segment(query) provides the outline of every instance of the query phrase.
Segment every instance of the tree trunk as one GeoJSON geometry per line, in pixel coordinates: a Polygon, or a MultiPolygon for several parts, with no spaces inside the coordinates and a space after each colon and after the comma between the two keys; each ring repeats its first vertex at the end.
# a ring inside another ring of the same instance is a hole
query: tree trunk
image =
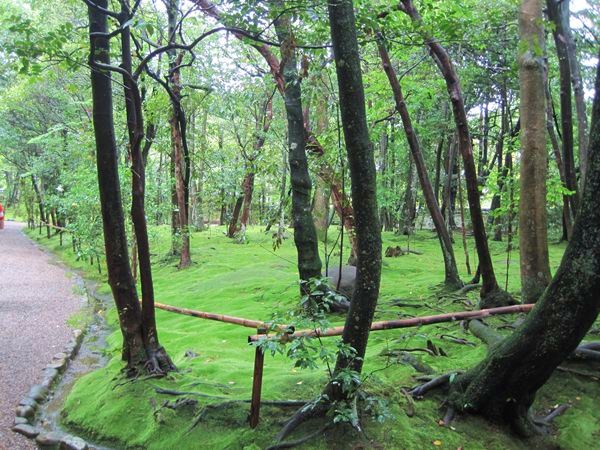
{"type": "MultiPolygon", "coordinates": [[[[176,369],[163,347],[159,343],[154,310],[154,295],[149,242],[145,210],[145,164],[142,146],[142,142],[144,138],[144,128],[142,102],[139,88],[136,81],[133,77],[130,28],[123,25],[131,19],[131,14],[128,1],[124,0],[121,4],[121,13],[118,21],[123,29],[121,33],[121,63],[120,68],[130,75],[123,77],[123,81],[131,161],[132,185],[132,197],[131,216],[134,228],[137,247],[142,296],[141,327],[146,360],[143,366],[151,373],[163,373],[176,369]]],[[[132,275],[130,267],[128,274],[132,275]]]]}
{"type": "MultiPolygon", "coordinates": [[[[550,140],[562,185],[566,187],[565,171],[558,140],[554,127],[551,99],[551,95],[549,87],[549,82],[547,74],[547,66],[545,69],[545,87],[546,109],[546,129],[550,140]]],[[[562,220],[563,230],[563,235],[561,240],[570,240],[572,233],[572,226],[573,220],[568,195],[563,194],[562,198],[563,202],[562,220]]]]}
{"type": "Polygon", "coordinates": [[[553,22],[554,26],[553,35],[559,64],[560,84],[560,110],[563,152],[562,152],[565,174],[566,187],[575,193],[569,197],[570,208],[574,216],[577,215],[579,199],[575,169],[574,154],[573,120],[572,113],[571,71],[570,70],[567,45],[564,36],[565,33],[564,26],[569,27],[568,20],[568,3],[562,6],[557,0],[546,0],[549,19],[553,22]],[[567,21],[565,24],[565,12],[567,21]]]}
{"type": "MultiPolygon", "coordinates": [[[[124,340],[123,349],[123,358],[127,363],[128,369],[132,372],[145,363],[146,359],[142,331],[141,310],[128,259],[128,252],[118,173],[117,149],[114,132],[111,79],[110,72],[92,68],[91,75],[91,82],[93,102],[93,115],[101,209],[102,213],[106,257],[109,281],[118,311],[119,321],[124,340]]],[[[109,42],[106,37],[90,37],[91,47],[90,60],[92,67],[95,62],[109,64],[109,42]]],[[[89,7],[90,33],[107,33],[107,17],[93,7],[89,7]]],[[[96,5],[107,9],[107,0],[95,0],[96,5]]]]}
{"type": "Polygon", "coordinates": [[[399,226],[399,233],[408,236],[412,234],[414,230],[416,215],[416,205],[415,166],[414,159],[411,152],[409,156],[407,171],[405,179],[406,183],[405,191],[403,196],[402,215],[399,226]]]}
{"type": "Polygon", "coordinates": [[[328,227],[329,227],[330,209],[331,186],[327,183],[325,183],[321,177],[316,177],[316,184],[312,207],[312,214],[318,239],[322,242],[326,240],[328,227]]]}
{"type": "Polygon", "coordinates": [[[283,64],[282,71],[285,82],[284,97],[288,128],[288,134],[290,178],[292,193],[292,217],[294,229],[294,242],[296,246],[298,257],[298,269],[301,282],[300,290],[302,295],[309,294],[308,280],[315,277],[320,277],[322,264],[319,256],[317,235],[311,212],[311,191],[312,183],[309,175],[306,154],[306,139],[301,97],[301,86],[297,66],[295,41],[291,28],[290,17],[286,14],[282,14],[275,21],[275,26],[279,42],[281,43],[281,52],[283,64]]]}
{"type": "Polygon", "coordinates": [[[561,43],[561,56],[567,58],[572,86],[574,95],[577,117],[580,178],[580,186],[583,186],[587,169],[587,149],[588,145],[587,128],[588,127],[583,85],[581,76],[579,63],[577,59],[576,45],[572,34],[569,20],[570,10],[569,0],[547,0],[549,18],[555,23],[554,38],[561,43]]]}
{"type": "Polygon", "coordinates": [[[450,397],[451,405],[458,410],[482,415],[492,420],[510,424],[514,430],[523,435],[530,435],[536,431],[529,411],[538,389],[544,385],[556,368],[579,344],[598,316],[600,307],[600,185],[600,64],[597,69],[596,88],[590,137],[588,174],[583,194],[581,208],[573,230],[573,234],[554,279],[520,327],[490,352],[485,360],[453,382],[450,397]]]}
{"type": "Polygon", "coordinates": [[[254,188],[254,181],[255,175],[253,171],[249,169],[246,174],[242,183],[243,201],[243,205],[242,212],[240,218],[240,226],[242,231],[242,235],[245,236],[246,229],[249,223],[251,207],[252,200],[254,188]]]}
{"type": "Polygon", "coordinates": [[[379,51],[384,70],[390,83],[394,96],[396,107],[401,117],[405,133],[417,172],[427,207],[432,218],[438,237],[444,260],[445,272],[445,282],[446,286],[459,287],[462,283],[459,276],[451,240],[429,179],[426,166],[417,136],[413,128],[412,123],[395,70],[393,68],[384,44],[380,38],[378,42],[379,51]]]}
{"type": "Polygon", "coordinates": [[[543,61],[539,49],[543,44],[542,0],[522,0],[519,18],[520,37],[521,43],[519,59],[521,137],[519,233],[521,282],[522,301],[528,303],[535,303],[551,280],[547,239],[546,186],[547,163],[545,122],[545,87],[543,69],[543,61]]]}
{"type": "MultiPolygon", "coordinates": [[[[481,208],[479,188],[467,118],[463,97],[458,76],[451,60],[447,52],[437,40],[424,31],[425,42],[429,49],[434,60],[445,80],[448,93],[451,101],[453,114],[457,130],[460,150],[463,160],[467,194],[475,242],[478,255],[482,279],[481,298],[480,306],[484,308],[514,303],[513,299],[505,292],[500,289],[497,282],[488,245],[484,222],[481,208]]],[[[402,9],[418,26],[422,25],[422,19],[411,0],[402,0],[402,9]]]]}
{"type": "Polygon", "coordinates": [[[355,226],[358,250],[356,285],[348,313],[342,338],[343,342],[353,348],[357,354],[350,359],[348,355],[340,354],[336,364],[336,374],[345,368],[360,372],[363,364],[370,328],[377,303],[381,271],[381,231],[378,214],[376,191],[376,175],[373,150],[369,136],[355,22],[352,0],[330,0],[328,8],[338,81],[340,108],[352,184],[352,200],[355,217],[355,226]]]}
{"type": "Polygon", "coordinates": [[[244,195],[238,197],[234,206],[232,214],[228,228],[227,237],[234,238],[237,231],[238,230],[237,226],[244,199],[244,195]]]}
{"type": "MultiPolygon", "coordinates": [[[[187,125],[181,102],[181,93],[182,89],[180,67],[182,61],[183,53],[179,55],[173,50],[168,52],[169,62],[168,92],[171,102],[171,115],[169,119],[174,170],[175,194],[177,207],[180,243],[179,252],[180,260],[178,268],[183,269],[191,266],[190,243],[189,216],[189,178],[190,168],[189,153],[185,139],[185,130],[187,125]]],[[[169,44],[177,44],[177,31],[179,8],[179,0],[169,0],[167,9],[168,17],[168,28],[169,44]]]]}

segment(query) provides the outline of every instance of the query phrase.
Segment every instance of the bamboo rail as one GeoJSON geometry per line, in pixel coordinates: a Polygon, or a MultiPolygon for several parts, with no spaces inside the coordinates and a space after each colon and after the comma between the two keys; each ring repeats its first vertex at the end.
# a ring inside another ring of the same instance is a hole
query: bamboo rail
{"type": "MultiPolygon", "coordinates": [[[[178,307],[156,302],[154,304],[156,308],[167,311],[199,318],[223,322],[237,325],[255,329],[266,329],[264,330],[272,329],[273,325],[266,322],[242,318],[221,314],[205,312],[201,311],[178,307]]],[[[275,325],[275,329],[279,331],[289,330],[293,333],[293,327],[282,325],[275,325]]]]}
{"type": "MultiPolygon", "coordinates": [[[[524,304],[520,305],[515,305],[471,311],[465,311],[404,319],[374,322],[369,330],[374,331],[412,327],[430,324],[460,320],[483,318],[494,315],[509,314],[523,312],[528,312],[535,306],[532,304],[524,304]]],[[[343,333],[344,325],[323,330],[318,329],[310,330],[302,330],[289,334],[285,335],[283,339],[294,339],[300,337],[325,337],[338,336],[343,333]]],[[[263,334],[256,334],[248,337],[248,343],[257,342],[264,339],[277,339],[282,337],[277,336],[267,337],[263,334]]]]}

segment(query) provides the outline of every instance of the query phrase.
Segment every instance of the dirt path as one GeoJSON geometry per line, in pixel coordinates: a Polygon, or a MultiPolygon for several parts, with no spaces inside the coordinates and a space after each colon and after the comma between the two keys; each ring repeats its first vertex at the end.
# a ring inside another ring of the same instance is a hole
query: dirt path
{"type": "Polygon", "coordinates": [[[20,450],[37,448],[30,441],[10,430],[13,423],[15,407],[28,391],[30,386],[41,381],[41,370],[70,339],[71,331],[65,321],[81,307],[81,295],[76,295],[73,289],[74,285],[62,268],[52,263],[51,258],[32,243],[21,231],[23,225],[7,221],[5,230],[0,230],[0,449],[20,450]]]}

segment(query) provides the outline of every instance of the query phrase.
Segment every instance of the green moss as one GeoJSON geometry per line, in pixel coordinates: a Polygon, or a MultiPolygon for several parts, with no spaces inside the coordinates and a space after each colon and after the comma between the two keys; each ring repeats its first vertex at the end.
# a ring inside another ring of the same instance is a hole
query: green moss
{"type": "MultiPolygon", "coordinates": [[[[126,383],[120,372],[120,335],[117,330],[108,338],[110,361],[108,366],[79,378],[64,406],[63,421],[71,428],[118,448],[178,449],[211,448],[265,448],[292,411],[263,406],[260,425],[253,431],[245,424],[249,405],[236,403],[222,409],[210,410],[198,427],[188,431],[196,413],[204,405],[222,400],[197,397],[199,407],[171,410],[160,406],[174,398],[154,392],[156,386],[183,391],[194,391],[236,400],[250,399],[254,352],[245,339],[253,330],[227,324],[157,311],[160,339],[180,370],[164,379],[153,379],[126,383]]],[[[177,261],[165,257],[170,245],[169,228],[152,229],[156,299],[162,303],[266,321],[296,307],[298,294],[294,246],[290,238],[276,253],[272,253],[270,237],[256,228],[248,231],[249,244],[238,245],[215,230],[192,235],[192,267],[182,271],[176,270],[177,261]]],[[[525,449],[532,447],[479,418],[469,417],[458,419],[451,430],[437,425],[444,412],[438,409],[442,396],[435,396],[416,403],[414,417],[407,417],[408,404],[400,389],[416,384],[414,368],[380,354],[390,349],[425,348],[429,340],[449,356],[432,356],[422,352],[413,354],[439,373],[470,368],[485,356],[487,349],[455,322],[424,327],[392,330],[371,333],[365,368],[367,390],[386,399],[393,417],[382,423],[365,419],[367,434],[373,442],[387,448],[410,449],[436,448],[432,441],[440,440],[440,448],[497,449],[525,449]],[[473,346],[455,344],[441,337],[449,334],[478,344],[473,346]]],[[[442,293],[443,265],[437,239],[432,232],[421,232],[410,239],[410,247],[424,253],[384,259],[380,300],[376,320],[429,314],[466,309],[465,299],[442,293]],[[396,299],[415,306],[394,307],[390,302],[396,299]]],[[[550,444],[573,449],[591,449],[598,438],[600,413],[592,404],[600,395],[598,384],[561,372],[543,388],[536,405],[540,410],[565,401],[572,401],[574,406],[558,419],[558,433],[550,438],[550,444]]],[[[291,361],[279,355],[265,358],[263,399],[312,399],[327,381],[325,368],[313,371],[295,370],[291,361]]],[[[48,240],[42,235],[39,242],[58,252],[62,260],[98,281],[105,281],[88,262],[77,261],[68,246],[60,247],[56,238],[48,240]]],[[[350,433],[312,440],[305,448],[347,448],[358,438],[350,433]]],[[[490,246],[499,281],[503,288],[506,275],[505,243],[491,242],[490,246]]],[[[518,250],[512,252],[508,274],[508,291],[518,296],[519,286],[518,250]]],[[[468,280],[461,243],[457,235],[455,251],[463,279],[468,280]]],[[[549,246],[553,271],[557,267],[565,247],[561,244],[549,246]]],[[[384,249],[389,245],[407,247],[406,238],[385,233],[384,249]]],[[[469,241],[471,267],[477,266],[473,243],[469,241]]],[[[496,325],[514,321],[511,316],[488,321],[496,325]]],[[[474,308],[477,302],[477,292],[471,292],[469,299],[474,308]]],[[[108,321],[116,326],[115,312],[107,312],[108,321]]],[[[344,316],[333,317],[334,324],[343,324],[344,316]]]]}

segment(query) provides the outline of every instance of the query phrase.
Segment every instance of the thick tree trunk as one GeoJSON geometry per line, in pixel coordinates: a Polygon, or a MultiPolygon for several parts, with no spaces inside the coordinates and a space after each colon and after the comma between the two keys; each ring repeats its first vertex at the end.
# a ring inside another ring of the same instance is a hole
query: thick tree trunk
{"type": "Polygon", "coordinates": [[[376,193],[376,176],[373,149],[370,141],[365,108],[365,101],[352,0],[330,0],[328,6],[330,25],[338,79],[340,108],[352,182],[352,196],[358,252],[356,285],[342,336],[343,342],[357,351],[354,358],[339,354],[336,366],[336,374],[345,368],[361,372],[371,325],[378,297],[381,269],[381,230],[379,222],[376,193]]]}
{"type": "Polygon", "coordinates": [[[290,180],[292,192],[292,218],[294,229],[294,242],[296,246],[298,257],[298,269],[301,282],[300,290],[302,295],[310,293],[307,281],[315,277],[320,277],[322,264],[319,256],[317,235],[311,211],[311,192],[312,184],[308,170],[308,164],[306,156],[306,140],[304,120],[302,107],[300,78],[298,73],[296,56],[295,41],[291,28],[290,17],[286,14],[282,14],[275,21],[275,26],[279,42],[281,43],[281,52],[283,63],[282,72],[285,82],[284,97],[288,128],[290,180]]]}
{"type": "Polygon", "coordinates": [[[573,229],[573,234],[556,275],[532,311],[518,329],[491,351],[486,359],[465,374],[458,377],[452,385],[450,397],[451,404],[458,410],[482,415],[492,420],[507,423],[520,434],[529,435],[536,431],[529,412],[539,388],[543,386],[557,367],[579,344],[598,316],[600,307],[600,190],[600,64],[597,69],[596,88],[590,137],[588,176],[585,184],[580,212],[573,229]]]}
{"type": "Polygon", "coordinates": [[[535,303],[551,280],[547,239],[546,186],[547,163],[545,122],[545,88],[542,58],[538,48],[543,47],[542,0],[522,0],[519,18],[521,48],[519,59],[521,137],[519,229],[521,289],[523,303],[535,303]]]}
{"type": "Polygon", "coordinates": [[[378,44],[380,56],[387,76],[393,91],[396,107],[401,117],[405,133],[414,162],[422,189],[426,204],[433,221],[438,237],[444,260],[445,272],[445,285],[453,287],[459,287],[462,283],[459,276],[451,240],[429,179],[425,163],[418,139],[412,125],[412,123],[403,95],[399,81],[393,68],[386,49],[383,42],[379,40],[378,44]]]}
{"type": "MultiPolygon", "coordinates": [[[[462,156],[465,174],[466,187],[474,237],[478,255],[482,279],[481,298],[480,306],[484,308],[514,303],[513,299],[505,292],[500,289],[497,282],[488,245],[484,222],[481,208],[479,188],[473,153],[472,144],[468,126],[468,120],[465,109],[463,97],[458,76],[448,53],[436,39],[424,32],[425,42],[429,49],[434,60],[445,80],[448,93],[451,101],[453,114],[458,134],[459,148],[462,156]]],[[[411,0],[402,0],[402,10],[418,25],[422,25],[422,19],[411,0]]]]}

